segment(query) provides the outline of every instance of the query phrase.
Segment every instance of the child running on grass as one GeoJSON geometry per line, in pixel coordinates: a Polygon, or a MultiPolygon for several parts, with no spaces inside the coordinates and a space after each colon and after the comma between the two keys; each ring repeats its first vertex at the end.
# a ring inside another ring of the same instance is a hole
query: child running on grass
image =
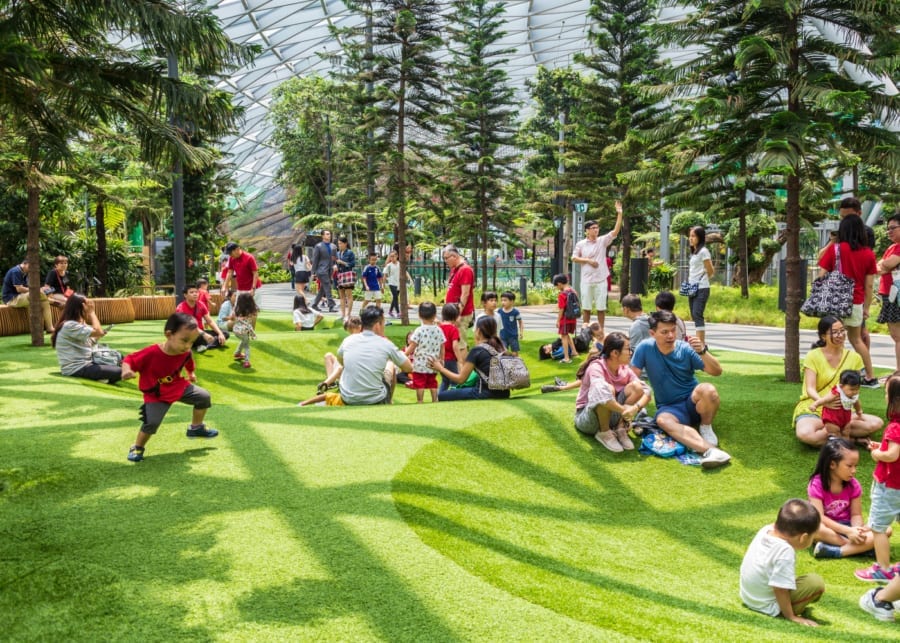
{"type": "Polygon", "coordinates": [[[205,427],[204,418],[211,405],[210,393],[196,385],[195,365],[191,353],[191,348],[199,333],[197,322],[192,316],[184,313],[175,313],[168,318],[164,327],[165,342],[152,345],[125,357],[122,366],[122,379],[133,379],[136,373],[141,374],[138,385],[144,396],[144,402],[140,411],[142,425],[127,457],[129,461],[138,462],[144,459],[145,447],[148,441],[157,431],[171,405],[177,401],[192,405],[194,409],[191,423],[186,432],[188,438],[215,438],[219,431],[205,427]],[[186,380],[182,375],[182,370],[188,374],[186,380]]]}
{"type": "Polygon", "coordinates": [[[854,476],[859,462],[859,452],[853,443],[845,439],[831,438],[823,445],[814,471],[808,485],[808,499],[820,513],[821,521],[813,553],[816,558],[838,558],[855,555],[872,550],[874,544],[872,531],[864,525],[861,507],[862,487],[854,476]]]}
{"type": "Polygon", "coordinates": [[[235,319],[233,330],[235,336],[241,341],[234,355],[234,359],[242,361],[242,368],[251,368],[250,357],[250,341],[257,338],[254,329],[254,323],[259,311],[251,293],[238,293],[234,311],[235,319]]]}
{"type": "Polygon", "coordinates": [[[578,356],[571,335],[575,331],[578,315],[569,316],[567,312],[571,307],[568,303],[571,296],[577,296],[569,285],[565,274],[556,274],[552,280],[552,284],[558,291],[558,311],[557,326],[562,348],[563,356],[560,363],[571,363],[573,357],[578,356]]]}
{"type": "Polygon", "coordinates": [[[757,532],[743,559],[740,570],[740,596],[744,604],[751,609],[773,617],[782,616],[786,619],[809,626],[818,626],[815,621],[799,616],[809,604],[819,600],[825,590],[824,582],[816,573],[795,577],[796,552],[809,546],[817,532],[820,522],[820,514],[811,503],[798,499],[791,499],[784,504],[779,511],[776,522],[765,526],[757,532]]]}
{"type": "Polygon", "coordinates": [[[294,295],[293,308],[293,319],[295,331],[303,331],[314,330],[317,324],[322,321],[324,316],[312,310],[308,307],[305,297],[301,294],[294,295]]]}
{"type": "Polygon", "coordinates": [[[889,527],[900,514],[900,452],[900,372],[894,372],[885,383],[888,421],[881,443],[868,442],[872,457],[877,463],[874,472],[868,525],[874,534],[874,546],[877,562],[869,568],[858,570],[854,574],[861,580],[872,582],[888,582],[900,574],[900,564],[891,566],[890,559],[889,527]]]}
{"type": "Polygon", "coordinates": [[[843,370],[840,375],[839,384],[831,389],[830,393],[817,399],[808,409],[812,412],[816,412],[817,408],[822,407],[821,417],[826,429],[831,436],[850,437],[850,424],[853,419],[851,410],[855,410],[858,419],[864,419],[859,398],[861,376],[859,371],[851,370],[843,370]],[[831,404],[838,401],[842,404],[839,408],[832,408],[831,404]]]}

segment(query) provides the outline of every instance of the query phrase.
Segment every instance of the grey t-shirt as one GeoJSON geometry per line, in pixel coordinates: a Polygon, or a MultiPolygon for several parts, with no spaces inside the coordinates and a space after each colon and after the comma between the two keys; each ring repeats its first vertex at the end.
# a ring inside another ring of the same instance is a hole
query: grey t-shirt
{"type": "Polygon", "coordinates": [[[361,333],[352,335],[344,339],[338,350],[338,355],[342,358],[343,368],[339,382],[339,388],[343,402],[348,405],[367,405],[383,403],[387,393],[384,382],[384,370],[389,360],[400,367],[408,358],[391,341],[367,329],[361,333]]]}
{"type": "Polygon", "coordinates": [[[56,345],[56,351],[61,373],[69,377],[91,363],[92,345],[91,334],[93,330],[90,325],[69,320],[64,323],[57,334],[56,345]]]}
{"type": "Polygon", "coordinates": [[[629,330],[629,340],[632,352],[635,350],[640,342],[650,337],[649,324],[649,316],[643,313],[641,316],[633,320],[629,330]]]}

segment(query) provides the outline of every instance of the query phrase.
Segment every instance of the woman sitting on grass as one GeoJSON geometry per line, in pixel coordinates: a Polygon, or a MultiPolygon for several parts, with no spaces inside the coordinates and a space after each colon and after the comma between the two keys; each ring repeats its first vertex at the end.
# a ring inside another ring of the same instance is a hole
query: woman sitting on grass
{"type": "MultiPolygon", "coordinates": [[[[827,316],[819,320],[818,329],[819,340],[815,342],[803,362],[804,376],[803,389],[800,400],[794,410],[793,421],[797,438],[810,446],[820,447],[828,440],[829,433],[821,417],[822,406],[817,406],[815,411],[810,410],[811,405],[823,397],[829,395],[832,389],[839,384],[841,372],[845,370],[859,370],[863,368],[863,362],[860,355],[844,347],[847,333],[843,323],[835,317],[827,316]]],[[[847,426],[850,438],[865,438],[883,427],[883,420],[871,414],[862,414],[853,418],[847,426]]],[[[836,409],[842,407],[839,399],[825,406],[836,409]]]]}
{"type": "Polygon", "coordinates": [[[626,335],[620,332],[611,332],[605,337],[602,352],[593,354],[579,369],[576,376],[582,383],[576,400],[575,427],[579,432],[594,436],[608,450],[615,452],[635,449],[628,435],[628,423],[650,402],[650,390],[648,385],[637,377],[629,366],[631,354],[630,342],[626,335]]]}
{"type": "Polygon", "coordinates": [[[72,294],[66,301],[60,319],[52,333],[51,342],[56,351],[62,375],[82,378],[99,381],[105,380],[111,384],[121,380],[121,367],[103,364],[93,364],[92,357],[95,341],[106,334],[95,313],[93,303],[80,294],[72,294]]]}
{"type": "Polygon", "coordinates": [[[495,398],[508,398],[510,394],[509,390],[491,390],[488,385],[487,376],[489,372],[492,354],[485,344],[501,354],[505,351],[497,333],[497,323],[493,316],[481,316],[475,324],[474,335],[476,344],[467,354],[464,362],[459,365],[459,373],[455,373],[446,368],[441,360],[433,358],[429,361],[429,366],[444,377],[458,385],[463,384],[463,387],[453,387],[439,392],[438,401],[450,401],[495,398]],[[471,384],[469,378],[474,373],[471,384]]]}

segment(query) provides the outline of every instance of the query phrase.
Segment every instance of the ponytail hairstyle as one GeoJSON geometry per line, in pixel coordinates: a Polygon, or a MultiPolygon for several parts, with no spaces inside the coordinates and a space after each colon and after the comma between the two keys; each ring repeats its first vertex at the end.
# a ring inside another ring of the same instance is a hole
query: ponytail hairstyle
{"type": "Polygon", "coordinates": [[[605,336],[601,352],[592,353],[586,361],[581,365],[576,373],[576,379],[582,379],[588,367],[595,361],[602,358],[607,359],[613,351],[621,351],[629,339],[624,333],[617,331],[613,331],[605,336]]]}
{"type": "Polygon", "coordinates": [[[818,323],[817,332],[819,339],[811,344],[811,349],[824,347],[826,344],[824,337],[830,332],[831,328],[835,322],[840,321],[835,317],[828,315],[822,317],[818,323]]]}
{"type": "Polygon", "coordinates": [[[480,333],[484,343],[491,345],[498,352],[503,353],[505,349],[497,334],[497,327],[496,320],[491,316],[483,315],[478,320],[475,325],[476,330],[480,333]]]}
{"type": "Polygon", "coordinates": [[[705,228],[701,226],[694,226],[691,230],[695,235],[697,239],[697,247],[690,246],[690,250],[691,254],[696,254],[701,249],[705,246],[705,242],[706,234],[705,228]]]}

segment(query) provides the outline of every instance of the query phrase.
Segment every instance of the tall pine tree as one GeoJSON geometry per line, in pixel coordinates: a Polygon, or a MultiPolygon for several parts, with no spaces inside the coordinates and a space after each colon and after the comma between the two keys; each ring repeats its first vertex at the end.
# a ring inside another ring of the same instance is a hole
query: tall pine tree
{"type": "Polygon", "coordinates": [[[639,212],[656,211],[655,199],[642,198],[620,182],[617,175],[637,168],[649,153],[642,132],[653,129],[665,115],[665,109],[641,93],[640,85],[654,81],[659,68],[658,53],[648,30],[658,15],[653,0],[592,0],[589,16],[592,22],[588,38],[595,53],[579,55],[576,59],[592,71],[582,93],[586,120],[579,124],[580,133],[567,145],[565,181],[569,191],[593,203],[604,204],[597,210],[604,214],[613,214],[612,200],[619,197],[623,202],[625,216],[621,236],[623,249],[620,285],[622,294],[630,291],[629,264],[633,226],[639,212]]]}
{"type": "Polygon", "coordinates": [[[505,70],[506,64],[515,50],[496,45],[506,34],[502,31],[505,4],[483,0],[456,0],[452,3],[454,18],[448,29],[452,59],[449,68],[449,94],[452,106],[446,118],[457,200],[461,207],[463,228],[470,231],[477,230],[481,249],[482,289],[488,289],[488,253],[492,238],[490,229],[510,225],[510,216],[501,207],[502,190],[518,157],[512,146],[516,132],[517,104],[505,70]]]}

